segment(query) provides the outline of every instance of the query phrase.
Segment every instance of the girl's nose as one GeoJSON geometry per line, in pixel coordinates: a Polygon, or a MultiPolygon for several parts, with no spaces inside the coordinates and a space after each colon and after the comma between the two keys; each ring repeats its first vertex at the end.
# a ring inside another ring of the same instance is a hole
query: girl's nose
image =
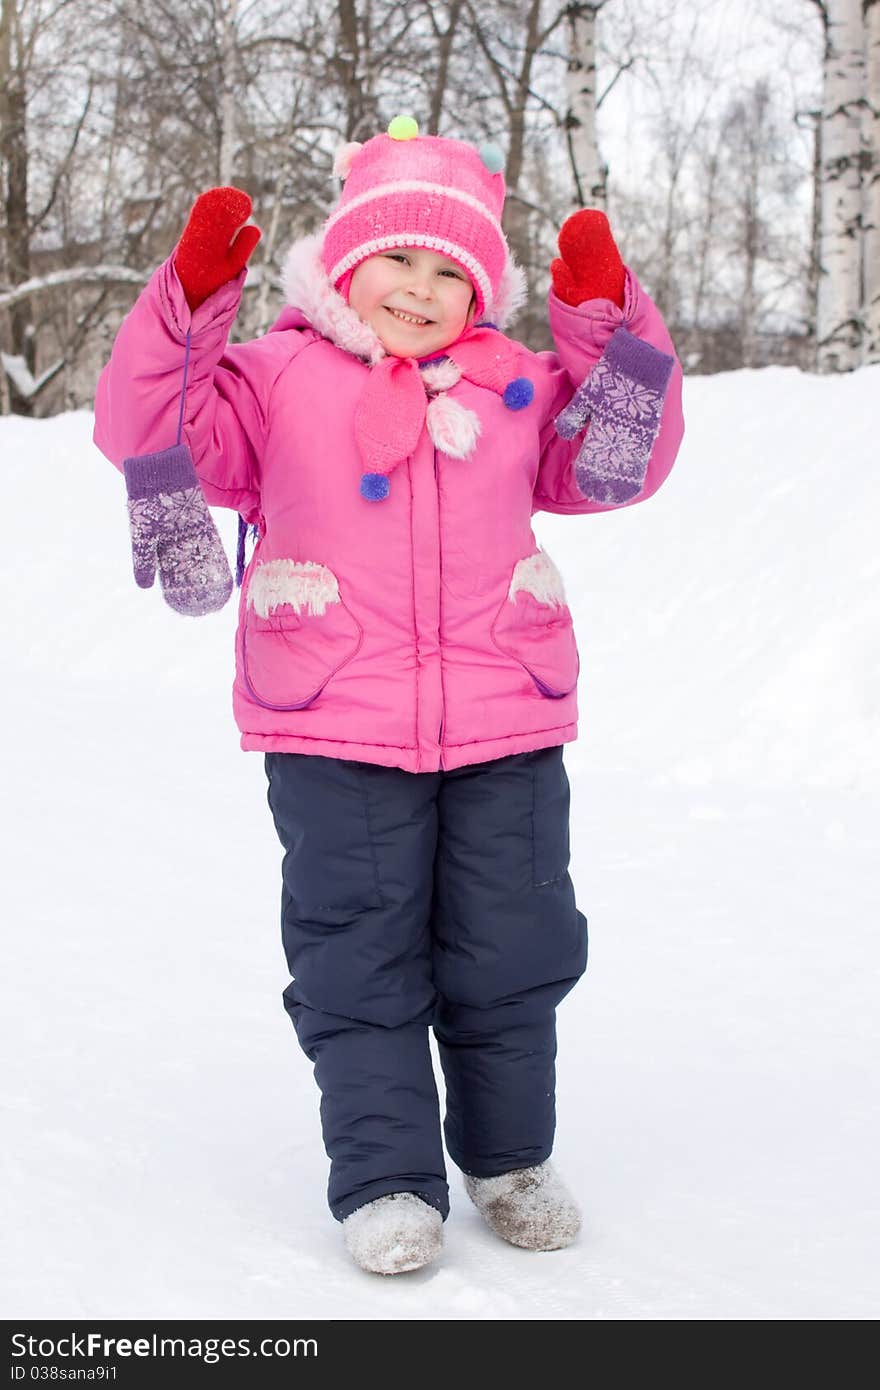
{"type": "Polygon", "coordinates": [[[429,299],[431,296],[431,290],[429,285],[417,281],[410,285],[410,292],[420,299],[429,299]]]}

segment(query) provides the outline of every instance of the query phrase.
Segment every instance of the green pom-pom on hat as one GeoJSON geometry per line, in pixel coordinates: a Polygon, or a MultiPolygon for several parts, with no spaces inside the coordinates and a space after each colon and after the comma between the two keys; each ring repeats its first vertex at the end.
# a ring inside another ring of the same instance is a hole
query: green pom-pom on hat
{"type": "Polygon", "coordinates": [[[407,115],[398,115],[393,118],[387,128],[388,135],[394,140],[405,141],[416,138],[419,133],[419,126],[414,117],[407,115]]]}
{"type": "Polygon", "coordinates": [[[500,172],[504,169],[505,161],[503,153],[499,146],[492,142],[484,142],[479,149],[480,157],[488,170],[493,174],[500,172]]]}

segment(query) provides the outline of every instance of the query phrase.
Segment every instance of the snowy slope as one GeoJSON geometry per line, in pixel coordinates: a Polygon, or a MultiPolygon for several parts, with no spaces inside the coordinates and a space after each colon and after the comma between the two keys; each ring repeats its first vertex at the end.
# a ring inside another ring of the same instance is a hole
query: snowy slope
{"type": "MultiPolygon", "coordinates": [[[[91,445],[91,417],[83,411],[40,422],[0,419],[7,526],[1,565],[4,602],[3,1065],[5,1317],[315,1317],[470,1319],[871,1319],[879,1314],[876,1085],[880,799],[880,690],[876,441],[880,367],[832,380],[774,368],[686,381],[687,439],[669,482],[647,505],[593,518],[535,517],[535,533],[564,574],[582,651],[580,740],[565,750],[572,790],[572,873],[591,931],[591,967],[560,1011],[558,1164],[585,1206],[585,1234],[571,1250],[536,1255],[506,1247],[484,1230],[451,1169],[453,1209],[439,1266],[384,1282],[351,1267],[327,1207],[315,1085],[280,1002],[286,975],[279,939],[280,851],[266,804],[261,755],[241,754],[230,708],[234,606],[200,621],[182,618],[132,584],[122,479],[91,445]]],[[[215,512],[232,554],[235,518],[215,512]]]]}

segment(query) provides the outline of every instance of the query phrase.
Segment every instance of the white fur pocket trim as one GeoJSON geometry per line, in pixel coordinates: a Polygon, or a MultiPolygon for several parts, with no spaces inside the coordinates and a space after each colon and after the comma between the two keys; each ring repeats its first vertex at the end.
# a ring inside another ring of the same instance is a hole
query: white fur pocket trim
{"type": "Polygon", "coordinates": [[[564,606],[566,602],[562,577],[549,555],[543,550],[535,554],[521,559],[515,567],[507,597],[515,603],[517,590],[523,590],[529,593],[539,602],[555,606],[564,606]]]}
{"type": "Polygon", "coordinates": [[[327,567],[317,562],[299,562],[288,559],[279,559],[259,564],[249,583],[247,603],[260,617],[267,618],[279,605],[288,604],[298,613],[305,607],[311,615],[323,615],[328,604],[340,602],[337,578],[327,567]]]}

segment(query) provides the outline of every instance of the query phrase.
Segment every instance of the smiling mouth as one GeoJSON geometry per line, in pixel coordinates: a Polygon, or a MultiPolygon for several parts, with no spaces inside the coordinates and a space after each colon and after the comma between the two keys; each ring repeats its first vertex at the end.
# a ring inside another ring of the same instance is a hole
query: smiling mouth
{"type": "Polygon", "coordinates": [[[383,306],[399,322],[411,324],[415,326],[425,326],[434,322],[432,320],[423,318],[405,313],[387,306],[383,306]]]}

